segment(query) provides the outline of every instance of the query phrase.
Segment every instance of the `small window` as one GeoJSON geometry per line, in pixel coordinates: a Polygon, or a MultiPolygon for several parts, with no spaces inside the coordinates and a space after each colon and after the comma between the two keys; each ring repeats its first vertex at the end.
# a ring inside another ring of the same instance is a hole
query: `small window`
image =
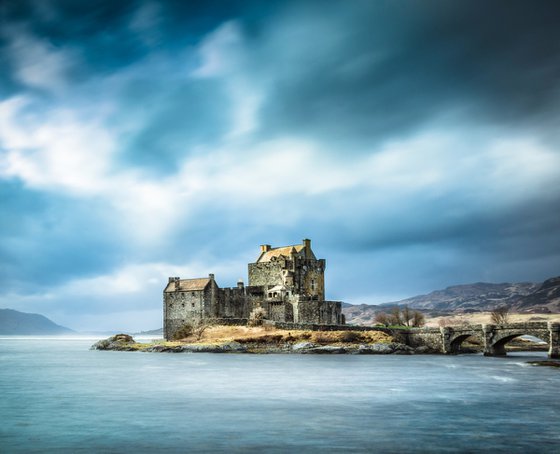
{"type": "Polygon", "coordinates": [[[195,296],[195,292],[193,292],[195,291],[191,292],[191,296],[195,296]]]}
{"type": "Polygon", "coordinates": [[[195,303],[193,301],[192,306],[193,309],[195,307],[195,303]]]}
{"type": "Polygon", "coordinates": [[[183,307],[185,307],[185,304],[183,303],[180,305],[183,307]]]}

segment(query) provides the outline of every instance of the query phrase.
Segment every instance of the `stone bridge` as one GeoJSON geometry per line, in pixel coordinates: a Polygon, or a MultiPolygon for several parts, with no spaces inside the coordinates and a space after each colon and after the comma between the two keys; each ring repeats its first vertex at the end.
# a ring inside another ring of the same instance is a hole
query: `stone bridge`
{"type": "Polygon", "coordinates": [[[472,325],[426,329],[411,330],[407,333],[408,341],[412,346],[425,345],[447,354],[455,354],[459,352],[462,342],[472,336],[479,339],[484,348],[484,356],[506,356],[505,346],[508,342],[517,337],[524,335],[530,335],[539,338],[549,344],[548,358],[560,358],[560,323],[545,322],[543,323],[513,323],[496,325],[492,324],[482,325],[472,325]]]}

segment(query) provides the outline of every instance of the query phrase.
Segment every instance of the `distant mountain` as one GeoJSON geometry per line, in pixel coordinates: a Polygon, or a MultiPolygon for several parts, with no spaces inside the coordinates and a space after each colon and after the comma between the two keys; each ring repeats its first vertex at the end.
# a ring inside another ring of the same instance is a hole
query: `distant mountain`
{"type": "Polygon", "coordinates": [[[71,329],[58,325],[42,315],[36,314],[25,313],[10,309],[0,309],[0,335],[42,335],[71,334],[75,332],[71,329]]]}
{"type": "Polygon", "coordinates": [[[163,328],[159,328],[157,329],[152,330],[137,332],[139,333],[134,333],[133,335],[155,336],[163,336],[163,328]]]}
{"type": "Polygon", "coordinates": [[[544,313],[549,312],[556,313],[560,312],[560,277],[554,277],[543,282],[537,290],[513,304],[514,309],[520,312],[537,312],[544,313]]]}
{"type": "Polygon", "coordinates": [[[380,305],[359,305],[343,308],[343,312],[348,323],[359,324],[373,324],[376,312],[387,311],[393,306],[400,305],[406,305],[411,308],[435,315],[482,312],[489,311],[499,306],[508,306],[512,312],[523,313],[560,313],[560,276],[546,280],[542,283],[504,283],[500,284],[484,283],[451,286],[444,289],[394,302],[385,303],[380,305]]]}
{"type": "Polygon", "coordinates": [[[343,306],[342,311],[346,319],[346,323],[350,324],[363,325],[375,325],[375,317],[376,313],[385,310],[378,305],[372,305],[362,304],[360,305],[353,305],[343,306]]]}

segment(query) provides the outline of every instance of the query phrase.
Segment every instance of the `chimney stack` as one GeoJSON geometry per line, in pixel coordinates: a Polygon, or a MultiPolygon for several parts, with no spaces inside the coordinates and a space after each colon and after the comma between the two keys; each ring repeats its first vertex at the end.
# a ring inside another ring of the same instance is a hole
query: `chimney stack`
{"type": "Polygon", "coordinates": [[[266,245],[262,245],[260,246],[261,250],[261,253],[264,253],[270,251],[271,247],[271,245],[265,244],[266,245]]]}
{"type": "Polygon", "coordinates": [[[209,275],[209,279],[212,280],[214,280],[215,277],[214,274],[210,273],[209,275]]]}
{"type": "Polygon", "coordinates": [[[303,244],[305,248],[305,257],[309,257],[310,256],[311,248],[311,240],[309,239],[303,239],[303,244]]]}

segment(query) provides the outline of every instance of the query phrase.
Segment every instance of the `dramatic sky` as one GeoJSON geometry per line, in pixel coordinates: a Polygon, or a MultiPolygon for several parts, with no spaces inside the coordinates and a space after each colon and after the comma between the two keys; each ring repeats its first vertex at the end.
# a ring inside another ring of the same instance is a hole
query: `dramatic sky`
{"type": "Polygon", "coordinates": [[[246,263],[256,260],[260,244],[288,245],[311,237],[316,255],[327,260],[327,297],[354,303],[382,303],[469,281],[538,281],[560,274],[560,2],[554,1],[220,1],[0,0],[0,306],[45,314],[57,322],[78,330],[151,329],[161,326],[161,292],[169,276],[198,277],[213,273],[222,287],[246,277],[246,263]]]}

